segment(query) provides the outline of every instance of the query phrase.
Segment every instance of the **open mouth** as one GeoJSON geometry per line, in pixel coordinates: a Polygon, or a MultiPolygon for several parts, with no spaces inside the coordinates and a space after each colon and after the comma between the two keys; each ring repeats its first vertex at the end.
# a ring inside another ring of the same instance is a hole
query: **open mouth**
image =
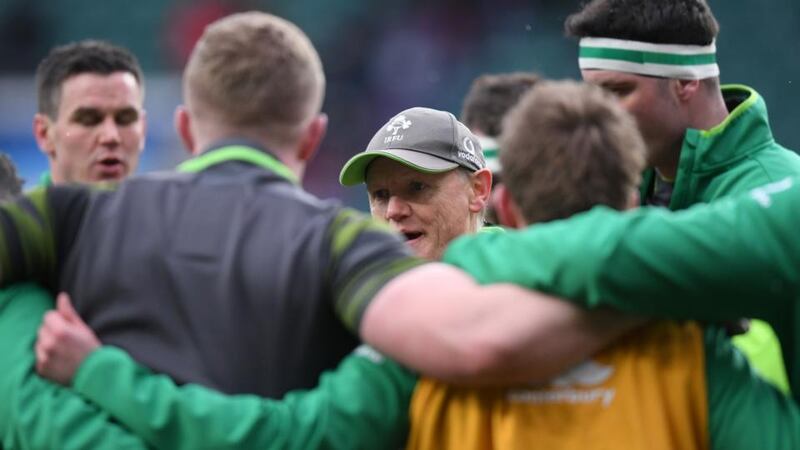
{"type": "Polygon", "coordinates": [[[114,157],[106,157],[97,161],[96,167],[99,171],[102,178],[118,178],[124,175],[124,169],[125,165],[121,159],[114,157]]]}
{"type": "Polygon", "coordinates": [[[118,158],[112,157],[108,157],[98,161],[101,166],[110,168],[111,167],[115,167],[122,164],[122,161],[118,158]]]}
{"type": "Polygon", "coordinates": [[[422,236],[422,232],[403,232],[402,234],[404,235],[407,241],[412,241],[422,236]]]}

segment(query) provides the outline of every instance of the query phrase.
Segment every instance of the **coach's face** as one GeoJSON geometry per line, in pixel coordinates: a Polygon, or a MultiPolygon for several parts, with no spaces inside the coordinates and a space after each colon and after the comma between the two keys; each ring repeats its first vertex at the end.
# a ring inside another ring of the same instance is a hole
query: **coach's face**
{"type": "Polygon", "coordinates": [[[40,147],[50,159],[52,179],[54,183],[71,182],[87,183],[111,180],[121,180],[133,173],[138,165],[139,157],[144,145],[145,125],[142,89],[133,74],[126,72],[115,72],[108,75],[84,73],[67,78],[62,84],[58,112],[55,118],[37,113],[34,124],[35,134],[40,147]]]}
{"type": "Polygon", "coordinates": [[[417,255],[431,259],[439,259],[450,241],[462,234],[476,231],[478,215],[485,205],[485,199],[480,199],[473,188],[469,174],[459,169],[433,174],[419,172],[393,160],[381,157],[374,160],[367,169],[366,182],[371,212],[374,217],[384,219],[405,236],[409,245],[417,255]]]}

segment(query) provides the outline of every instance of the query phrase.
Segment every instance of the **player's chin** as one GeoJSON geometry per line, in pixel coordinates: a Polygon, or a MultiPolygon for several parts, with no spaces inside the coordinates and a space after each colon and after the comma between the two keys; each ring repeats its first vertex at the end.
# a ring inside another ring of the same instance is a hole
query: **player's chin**
{"type": "Polygon", "coordinates": [[[417,256],[424,258],[431,259],[438,259],[439,255],[437,252],[435,247],[430,240],[430,239],[423,235],[423,236],[417,238],[406,242],[407,244],[417,256]]]}
{"type": "Polygon", "coordinates": [[[112,170],[105,170],[95,171],[91,179],[96,182],[116,182],[124,180],[129,174],[128,170],[124,167],[116,167],[112,170]]]}

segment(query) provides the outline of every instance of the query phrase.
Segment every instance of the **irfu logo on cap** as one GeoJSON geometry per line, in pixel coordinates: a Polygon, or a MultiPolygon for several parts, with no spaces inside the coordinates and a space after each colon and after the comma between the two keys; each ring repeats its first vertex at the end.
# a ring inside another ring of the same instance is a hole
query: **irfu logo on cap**
{"type": "Polygon", "coordinates": [[[388,136],[384,139],[384,143],[389,143],[395,141],[402,141],[404,134],[397,135],[398,131],[402,129],[404,130],[409,128],[412,124],[411,120],[407,120],[405,115],[401,114],[392,119],[387,126],[386,129],[387,132],[392,132],[392,136],[388,136]]]}

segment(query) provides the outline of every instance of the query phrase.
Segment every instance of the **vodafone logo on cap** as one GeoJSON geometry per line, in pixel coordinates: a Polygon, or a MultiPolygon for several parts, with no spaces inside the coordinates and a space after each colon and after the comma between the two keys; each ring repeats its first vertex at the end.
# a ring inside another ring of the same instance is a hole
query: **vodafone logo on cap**
{"type": "Polygon", "coordinates": [[[462,144],[463,148],[470,154],[474,156],[476,156],[476,151],[474,142],[468,137],[464,137],[462,144]]]}

